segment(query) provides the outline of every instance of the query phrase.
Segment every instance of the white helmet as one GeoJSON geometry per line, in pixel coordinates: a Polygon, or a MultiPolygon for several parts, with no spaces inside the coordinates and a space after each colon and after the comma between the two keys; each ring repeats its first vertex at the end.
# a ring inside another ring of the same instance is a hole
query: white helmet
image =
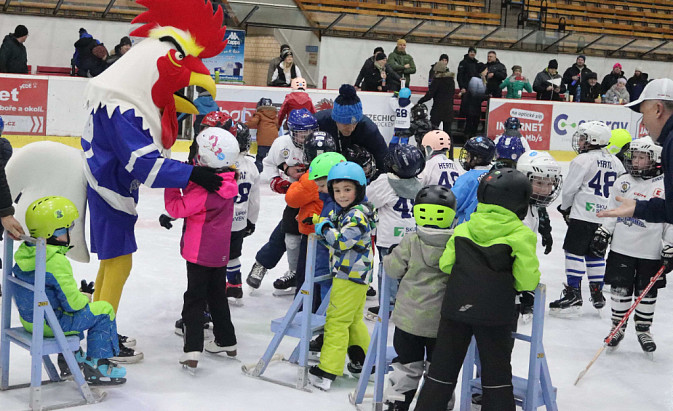
{"type": "Polygon", "coordinates": [[[578,126],[577,130],[574,134],[572,144],[573,148],[578,154],[588,151],[593,147],[590,146],[603,147],[608,145],[612,134],[610,128],[605,123],[598,121],[588,121],[578,126]]]}
{"type": "Polygon", "coordinates": [[[540,151],[531,150],[523,153],[516,165],[516,169],[528,177],[533,187],[533,191],[531,195],[531,203],[536,206],[541,207],[545,207],[552,203],[558,196],[561,192],[562,182],[561,166],[554,159],[549,153],[540,151]]]}
{"type": "Polygon", "coordinates": [[[631,141],[628,151],[625,153],[624,162],[625,168],[632,176],[643,177],[653,177],[661,174],[662,170],[661,165],[661,157],[663,148],[660,146],[655,144],[650,135],[631,141]],[[646,153],[648,156],[650,161],[647,167],[640,165],[633,167],[633,157],[636,152],[646,153]]]}
{"type": "Polygon", "coordinates": [[[198,150],[195,160],[198,165],[215,168],[220,168],[230,166],[234,164],[240,152],[239,145],[235,137],[230,132],[218,127],[210,127],[201,131],[196,138],[198,150]]]}

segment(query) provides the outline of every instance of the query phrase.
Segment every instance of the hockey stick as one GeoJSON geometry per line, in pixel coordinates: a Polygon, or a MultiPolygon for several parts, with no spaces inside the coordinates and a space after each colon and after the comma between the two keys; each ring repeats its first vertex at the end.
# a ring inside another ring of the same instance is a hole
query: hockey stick
{"type": "Polygon", "coordinates": [[[624,315],[621,320],[604,340],[602,347],[600,348],[586,367],[578,376],[574,384],[577,385],[580,379],[586,374],[589,369],[599,357],[604,350],[620,329],[623,324],[627,321],[630,315],[635,309],[636,307],[653,286],[654,284],[664,272],[668,265],[667,263],[664,263],[657,272],[651,279],[648,285],[638,298],[634,302],[627,312],[624,315]]]}

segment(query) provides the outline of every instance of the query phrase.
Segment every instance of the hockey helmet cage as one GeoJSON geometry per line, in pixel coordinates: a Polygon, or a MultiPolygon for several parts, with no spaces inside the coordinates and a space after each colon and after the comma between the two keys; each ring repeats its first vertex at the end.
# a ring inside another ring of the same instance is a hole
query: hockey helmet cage
{"type": "Polygon", "coordinates": [[[538,207],[547,207],[556,199],[561,192],[563,183],[561,167],[548,152],[532,150],[524,153],[517,163],[516,168],[528,178],[532,185],[531,204],[538,207]]]}

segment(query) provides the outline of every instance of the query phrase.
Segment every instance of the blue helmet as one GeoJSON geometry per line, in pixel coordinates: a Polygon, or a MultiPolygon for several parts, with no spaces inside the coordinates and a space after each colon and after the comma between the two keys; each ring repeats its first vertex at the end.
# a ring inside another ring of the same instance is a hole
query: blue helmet
{"type": "Polygon", "coordinates": [[[317,121],[311,112],[305,108],[291,111],[287,120],[287,125],[294,145],[299,148],[303,148],[303,144],[307,136],[313,132],[318,130],[318,125],[317,121]]]}
{"type": "Polygon", "coordinates": [[[401,98],[407,98],[407,99],[411,97],[411,91],[410,89],[405,87],[406,88],[402,88],[398,93],[398,97],[401,98]]]}
{"type": "Polygon", "coordinates": [[[520,129],[521,125],[519,119],[515,117],[510,117],[505,121],[504,126],[505,130],[516,130],[520,129]]]}
{"type": "Polygon", "coordinates": [[[425,156],[418,147],[405,144],[400,144],[390,148],[385,158],[385,167],[391,172],[400,178],[405,179],[415,177],[421,173],[425,166],[425,156]]]}
{"type": "Polygon", "coordinates": [[[476,136],[469,139],[464,145],[461,150],[459,158],[460,164],[465,170],[469,170],[476,166],[481,166],[490,164],[494,157],[496,149],[493,141],[486,137],[482,136],[476,136]]]}
{"type": "Polygon", "coordinates": [[[512,137],[504,135],[499,138],[499,139],[496,145],[496,158],[499,159],[510,160],[516,163],[525,151],[521,138],[517,137],[512,137]]]}
{"type": "Polygon", "coordinates": [[[358,204],[364,200],[367,182],[364,170],[361,166],[354,162],[346,161],[334,165],[330,170],[327,177],[328,191],[331,197],[334,198],[333,186],[334,182],[341,180],[348,180],[354,182],[357,188],[356,197],[352,205],[358,204]]]}
{"type": "Polygon", "coordinates": [[[3,121],[2,116],[0,116],[0,136],[3,133],[4,129],[4,119],[3,121]]]}

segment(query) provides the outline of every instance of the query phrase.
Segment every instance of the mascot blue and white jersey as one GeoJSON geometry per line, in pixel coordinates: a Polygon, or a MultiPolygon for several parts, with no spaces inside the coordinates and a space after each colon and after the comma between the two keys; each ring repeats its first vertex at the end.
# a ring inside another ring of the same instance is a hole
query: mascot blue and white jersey
{"type": "Polygon", "coordinates": [[[232,226],[232,232],[236,231],[240,231],[246,228],[248,220],[254,224],[257,222],[260,206],[259,172],[252,158],[244,154],[240,154],[235,164],[239,174],[238,183],[239,194],[235,199],[234,214],[232,226]]]}

